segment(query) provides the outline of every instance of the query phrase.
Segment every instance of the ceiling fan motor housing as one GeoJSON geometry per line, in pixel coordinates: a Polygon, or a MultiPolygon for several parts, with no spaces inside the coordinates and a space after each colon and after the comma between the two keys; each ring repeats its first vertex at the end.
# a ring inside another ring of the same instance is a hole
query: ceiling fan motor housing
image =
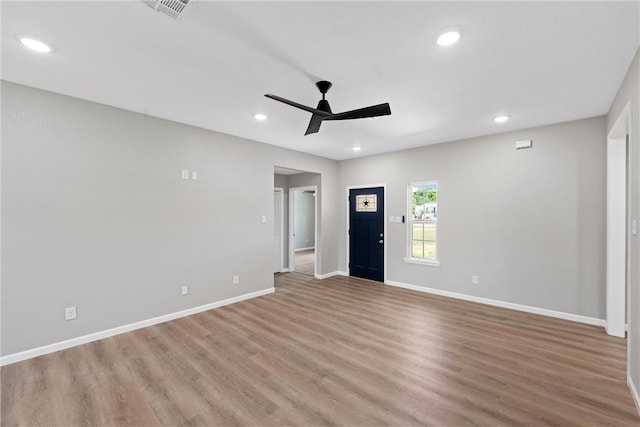
{"type": "Polygon", "coordinates": [[[332,113],[332,111],[327,100],[324,99],[324,95],[323,98],[323,99],[319,101],[318,106],[317,104],[317,109],[328,113],[332,113]]]}
{"type": "MultiPolygon", "coordinates": [[[[332,87],[332,83],[331,82],[322,80],[317,82],[316,85],[319,90],[323,95],[327,93],[330,88],[332,87]]],[[[324,100],[324,95],[323,98],[324,100]]]]}

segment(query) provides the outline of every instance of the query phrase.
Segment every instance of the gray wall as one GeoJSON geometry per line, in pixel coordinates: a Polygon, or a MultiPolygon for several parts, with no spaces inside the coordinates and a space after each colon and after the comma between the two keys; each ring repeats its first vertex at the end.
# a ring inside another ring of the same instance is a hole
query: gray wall
{"type": "Polygon", "coordinates": [[[294,219],[294,250],[306,248],[310,248],[315,246],[315,196],[311,193],[296,190],[294,193],[294,208],[295,212],[294,219]]]}
{"type": "Polygon", "coordinates": [[[274,174],[274,187],[284,188],[285,192],[288,188],[288,178],[286,175],[274,174]]]}
{"type": "MultiPolygon", "coordinates": [[[[607,117],[607,131],[609,131],[627,103],[631,101],[632,125],[630,140],[631,170],[630,189],[631,201],[630,205],[632,218],[640,219],[640,101],[639,97],[640,89],[639,79],[640,73],[639,57],[640,52],[636,52],[635,57],[613,102],[607,117]]],[[[629,298],[629,354],[630,368],[629,375],[637,392],[640,391],[640,245],[638,236],[629,235],[630,243],[630,252],[628,259],[630,263],[629,298]]]]}
{"type": "Polygon", "coordinates": [[[605,314],[605,152],[605,118],[595,118],[443,144],[340,162],[340,228],[339,263],[341,270],[346,270],[346,186],[387,183],[387,215],[407,215],[407,183],[415,181],[437,180],[439,185],[438,204],[438,237],[439,267],[409,264],[402,261],[406,254],[406,224],[387,223],[387,274],[388,280],[602,319],[605,314]],[[533,149],[515,151],[514,142],[523,139],[533,139],[533,149]],[[471,275],[479,275],[479,285],[471,285],[471,275]]]}
{"type": "MultiPolygon", "coordinates": [[[[318,251],[333,254],[337,244],[337,162],[23,86],[2,81],[2,355],[9,354],[252,292],[273,287],[272,259],[273,243],[273,169],[275,165],[321,173],[323,189],[319,219],[323,232],[318,251]],[[64,308],[76,304],[79,319],[65,322],[64,308]],[[198,172],[198,181],[180,179],[181,168],[198,172]],[[180,296],[181,284],[190,286],[189,296],[180,296]],[[232,285],[232,275],[240,274],[240,285],[232,285]],[[261,224],[260,215],[267,215],[267,224],[261,224]]],[[[325,273],[337,270],[336,255],[319,258],[319,272],[325,273]]]]}
{"type": "MultiPolygon", "coordinates": [[[[346,269],[346,186],[387,183],[387,215],[406,215],[406,186],[409,181],[439,180],[439,268],[404,264],[406,233],[405,224],[387,223],[388,276],[390,280],[604,319],[605,203],[605,118],[596,118],[352,160],[338,162],[9,83],[2,82],[2,356],[273,286],[272,254],[272,185],[284,182],[273,174],[274,165],[315,172],[286,177],[286,188],[318,184],[318,259],[320,275],[346,269]],[[515,151],[514,140],[533,138],[534,149],[515,151]],[[64,307],[78,305],[78,320],[64,322],[64,307]],[[198,170],[198,181],[181,181],[180,169],[198,170]],[[190,294],[182,298],[179,291],[182,284],[190,285],[190,294]],[[230,284],[234,273],[242,276],[239,286],[230,284]],[[471,285],[471,274],[480,275],[480,285],[471,285]],[[260,215],[268,216],[268,224],[260,224],[260,215]]],[[[609,123],[629,97],[634,101],[634,133],[638,132],[638,56],[608,115],[609,123]]],[[[638,361],[638,263],[633,263],[631,314],[632,358],[638,361]]],[[[633,139],[635,183],[640,166],[638,139],[633,139]]],[[[639,195],[635,189],[632,210],[637,218],[639,195]]],[[[637,237],[631,255],[638,261],[637,237]]],[[[638,365],[631,374],[638,385],[638,365]]]]}

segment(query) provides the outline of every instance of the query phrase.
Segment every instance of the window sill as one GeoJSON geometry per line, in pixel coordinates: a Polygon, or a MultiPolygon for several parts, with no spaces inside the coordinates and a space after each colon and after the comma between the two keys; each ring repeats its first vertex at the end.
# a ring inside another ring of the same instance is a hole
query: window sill
{"type": "Polygon", "coordinates": [[[440,262],[438,261],[430,260],[415,258],[404,258],[404,262],[406,263],[424,265],[438,267],[436,266],[440,266],[440,262]]]}

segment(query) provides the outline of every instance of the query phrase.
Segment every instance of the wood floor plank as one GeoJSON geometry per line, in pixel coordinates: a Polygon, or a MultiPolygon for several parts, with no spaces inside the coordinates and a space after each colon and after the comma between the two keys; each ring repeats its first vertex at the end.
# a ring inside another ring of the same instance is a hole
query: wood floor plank
{"type": "Polygon", "coordinates": [[[296,272],[302,274],[310,276],[314,276],[315,272],[315,249],[309,249],[311,250],[297,251],[294,254],[294,268],[296,272]]]}
{"type": "Polygon", "coordinates": [[[211,426],[345,425],[568,426],[640,426],[640,420],[626,384],[626,341],[606,335],[602,328],[386,286],[350,277],[335,277],[321,281],[300,273],[276,274],[276,293],[14,364],[1,368],[1,425],[6,426],[66,425],[71,426],[211,426]]]}

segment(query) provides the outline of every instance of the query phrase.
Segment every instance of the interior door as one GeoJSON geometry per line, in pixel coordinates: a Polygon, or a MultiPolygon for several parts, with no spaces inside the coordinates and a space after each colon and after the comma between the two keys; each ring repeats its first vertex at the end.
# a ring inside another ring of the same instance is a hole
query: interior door
{"type": "Polygon", "coordinates": [[[278,273],[282,271],[283,250],[283,236],[282,238],[283,230],[283,189],[274,189],[274,240],[275,244],[274,253],[274,272],[278,273]]]}
{"type": "Polygon", "coordinates": [[[381,186],[373,188],[351,189],[349,193],[349,275],[384,282],[384,190],[381,186]]]}

